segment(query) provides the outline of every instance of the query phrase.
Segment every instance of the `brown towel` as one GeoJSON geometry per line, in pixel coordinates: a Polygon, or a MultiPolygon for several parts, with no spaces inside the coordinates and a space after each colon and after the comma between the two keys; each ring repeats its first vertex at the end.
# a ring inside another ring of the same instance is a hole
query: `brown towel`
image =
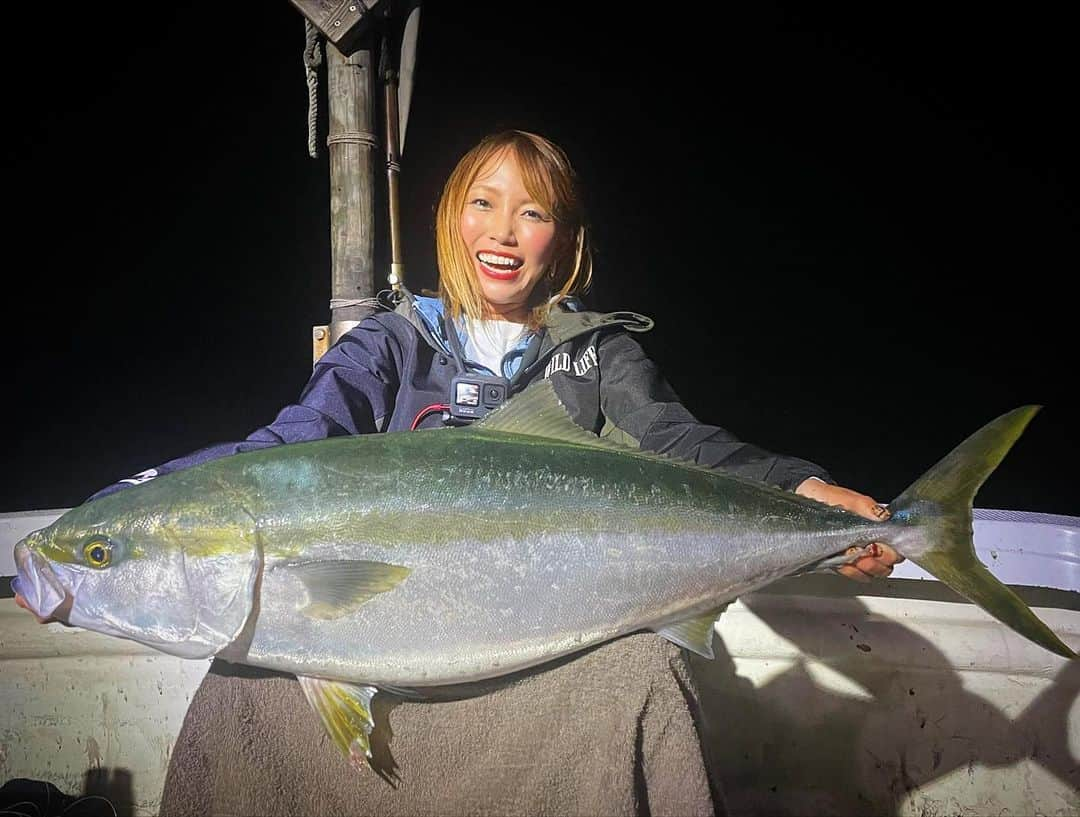
{"type": "Polygon", "coordinates": [[[628,636],[480,695],[451,701],[417,702],[376,695],[375,712],[387,723],[373,735],[376,761],[395,781],[388,782],[366,768],[361,774],[350,767],[327,737],[294,678],[215,662],[193,699],[174,749],[163,792],[162,815],[320,815],[496,815],[712,815],[716,813],[696,724],[699,703],[681,650],[651,633],[628,636]]]}

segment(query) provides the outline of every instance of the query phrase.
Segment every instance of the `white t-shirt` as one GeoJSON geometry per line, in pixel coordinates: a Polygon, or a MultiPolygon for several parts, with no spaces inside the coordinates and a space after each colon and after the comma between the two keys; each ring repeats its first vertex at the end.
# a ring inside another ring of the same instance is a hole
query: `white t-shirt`
{"type": "Polygon", "coordinates": [[[482,320],[476,321],[465,319],[466,338],[463,351],[468,360],[479,363],[502,377],[502,361],[504,356],[517,345],[525,331],[525,324],[501,320],[482,320]]]}

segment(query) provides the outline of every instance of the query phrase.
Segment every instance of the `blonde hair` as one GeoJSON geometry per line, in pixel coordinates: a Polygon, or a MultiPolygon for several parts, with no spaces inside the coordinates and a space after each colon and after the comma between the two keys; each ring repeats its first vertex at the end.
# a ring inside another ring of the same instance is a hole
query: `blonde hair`
{"type": "Polygon", "coordinates": [[[460,234],[460,220],[469,190],[484,167],[493,159],[508,153],[516,158],[526,191],[550,214],[556,225],[556,245],[547,272],[530,295],[532,304],[528,325],[534,330],[545,323],[550,305],[572,294],[584,292],[591,282],[592,261],[584,210],[575,173],[562,149],[544,137],[524,131],[510,130],[488,135],[462,157],[448,178],[438,204],[436,219],[436,248],[439,273],[439,294],[451,316],[456,319],[464,315],[476,320],[484,317],[484,303],[472,258],[460,234]]]}

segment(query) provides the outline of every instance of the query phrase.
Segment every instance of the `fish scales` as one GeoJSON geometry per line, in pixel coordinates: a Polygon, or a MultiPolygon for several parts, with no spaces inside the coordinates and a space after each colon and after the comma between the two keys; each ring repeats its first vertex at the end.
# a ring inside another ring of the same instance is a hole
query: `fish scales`
{"type": "Polygon", "coordinates": [[[473,427],[359,436],[272,447],[203,463],[77,507],[15,545],[16,593],[34,612],[189,658],[217,657],[297,674],[302,689],[342,754],[357,766],[371,760],[372,697],[380,688],[444,691],[533,667],[644,628],[711,658],[714,620],[725,602],[797,571],[854,561],[874,542],[885,542],[1028,639],[1063,657],[1076,654],[977,560],[971,537],[973,496],[1039,409],[1025,406],[997,418],[969,437],[890,503],[891,519],[877,522],[772,487],[600,439],[573,425],[547,380],[531,386],[473,427]]]}
{"type": "Polygon", "coordinates": [[[222,464],[222,479],[250,497],[246,506],[257,521],[266,561],[262,582],[260,621],[242,659],[249,663],[288,671],[397,685],[450,683],[480,679],[527,667],[625,633],[712,608],[758,581],[791,571],[792,552],[805,551],[808,563],[869,532],[870,524],[776,491],[763,494],[759,487],[717,472],[682,472],[661,461],[626,462],[618,453],[551,443],[540,446],[525,437],[470,430],[416,433],[401,441],[383,437],[351,447],[312,445],[284,469],[277,457],[222,464]],[[294,559],[299,539],[306,560],[385,560],[411,569],[410,578],[391,594],[378,595],[348,617],[323,622],[296,613],[308,595],[303,583],[281,567],[294,559]],[[753,500],[759,523],[748,525],[745,508],[753,500]]]}

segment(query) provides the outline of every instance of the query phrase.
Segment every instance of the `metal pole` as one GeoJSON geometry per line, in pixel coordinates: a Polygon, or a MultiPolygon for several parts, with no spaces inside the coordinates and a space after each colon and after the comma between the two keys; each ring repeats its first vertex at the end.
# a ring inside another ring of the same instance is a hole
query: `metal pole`
{"type": "Polygon", "coordinates": [[[346,58],[333,45],[326,43],[329,121],[330,211],[332,280],[331,293],[331,319],[327,341],[330,345],[372,311],[368,308],[357,302],[374,296],[374,200],[375,154],[378,142],[374,129],[372,60],[370,51],[360,50],[346,58]]]}
{"type": "MultiPolygon", "coordinates": [[[[391,68],[385,68],[384,75],[386,126],[386,160],[388,189],[389,223],[391,250],[391,269],[389,281],[395,292],[399,291],[404,279],[404,268],[402,256],[399,211],[399,186],[398,182],[400,170],[399,143],[398,77],[397,71],[391,68]]],[[[387,46],[384,39],[384,55],[387,46]]]]}

